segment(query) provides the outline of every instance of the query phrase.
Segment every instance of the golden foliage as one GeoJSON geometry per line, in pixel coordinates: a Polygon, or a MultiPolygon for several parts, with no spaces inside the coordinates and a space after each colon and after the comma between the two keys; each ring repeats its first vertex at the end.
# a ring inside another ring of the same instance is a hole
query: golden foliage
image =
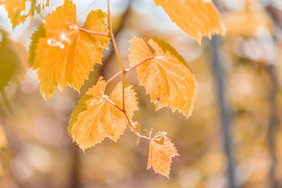
{"type": "Polygon", "coordinates": [[[129,57],[130,65],[133,66],[138,65],[138,63],[145,61],[144,63],[137,67],[137,73],[140,84],[144,86],[146,90],[146,93],[150,95],[152,101],[156,106],[157,110],[168,105],[173,111],[177,110],[188,118],[191,114],[192,111],[197,89],[197,84],[194,76],[190,70],[183,64],[182,59],[176,57],[180,55],[174,55],[175,51],[170,50],[168,47],[162,44],[155,39],[151,39],[148,41],[149,45],[153,48],[155,52],[153,56],[147,45],[142,39],[134,38],[130,42],[131,44],[129,57]]]}
{"type": "MultiPolygon", "coordinates": [[[[105,81],[100,78],[95,86],[89,89],[85,96],[80,99],[78,106],[74,110],[71,118],[69,124],[69,132],[80,148],[84,150],[101,142],[107,137],[115,141],[122,135],[125,129],[128,122],[127,118],[121,110],[122,106],[122,91],[123,85],[121,82],[117,85],[109,96],[105,95],[104,93],[106,86],[105,81]]],[[[126,111],[130,119],[132,118],[134,111],[138,110],[138,104],[135,96],[135,92],[133,91],[131,86],[125,88],[125,96],[126,100],[125,103],[126,111]]]]}
{"type": "Polygon", "coordinates": [[[150,140],[149,153],[148,160],[147,169],[150,169],[152,167],[155,172],[165,176],[169,177],[171,162],[172,162],[172,158],[179,155],[174,145],[168,137],[166,137],[167,132],[159,132],[150,140]]]}
{"type": "Polygon", "coordinates": [[[156,6],[161,6],[165,11],[173,22],[178,26],[186,33],[194,39],[201,43],[202,36],[206,36],[210,39],[213,34],[218,34],[225,35],[225,28],[221,19],[220,15],[215,6],[211,0],[154,0],[156,6]]]}
{"type": "MultiPolygon", "coordinates": [[[[31,65],[33,69],[38,69],[37,74],[40,81],[40,88],[43,96],[46,100],[53,94],[57,86],[61,90],[68,85],[77,90],[79,90],[84,81],[92,70],[95,63],[102,63],[102,52],[104,48],[107,48],[109,38],[105,36],[91,36],[85,32],[80,30],[80,28],[76,20],[76,6],[70,1],[65,1],[63,6],[59,7],[48,16],[44,21],[45,37],[40,38],[36,46],[36,53],[34,63],[31,65]]],[[[100,10],[90,12],[83,27],[85,29],[97,32],[107,33],[106,25],[104,21],[107,15],[100,10]]]]}

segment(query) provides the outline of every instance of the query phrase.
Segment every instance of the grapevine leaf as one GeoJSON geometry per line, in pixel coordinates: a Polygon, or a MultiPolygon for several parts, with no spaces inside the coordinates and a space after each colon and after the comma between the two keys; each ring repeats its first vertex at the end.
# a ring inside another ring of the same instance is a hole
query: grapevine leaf
{"type": "MultiPolygon", "coordinates": [[[[121,110],[116,107],[122,108],[122,89],[123,85],[120,81],[109,96],[105,95],[104,93],[106,85],[105,81],[100,78],[99,79],[96,85],[89,89],[85,96],[81,98],[78,105],[74,110],[70,119],[69,124],[68,130],[73,139],[79,146],[83,150],[84,150],[99,143],[105,139],[105,137],[109,137],[111,139],[116,142],[118,138],[122,135],[125,129],[128,122],[127,118],[121,110]],[[110,101],[114,102],[114,106],[110,101]]],[[[135,92],[132,90],[132,86],[125,87],[125,105],[127,113],[130,119],[132,118],[134,111],[138,110],[138,104],[135,96],[135,92]]]]}
{"type": "MultiPolygon", "coordinates": [[[[36,10],[37,5],[35,4],[37,4],[36,0],[0,0],[0,5],[4,5],[9,17],[13,28],[22,23],[26,20],[27,17],[32,18],[32,17],[36,11],[38,14],[40,10],[36,10]],[[26,4],[27,2],[31,2],[29,3],[31,4],[29,9],[27,9],[26,4]]],[[[43,1],[39,3],[43,5],[41,6],[49,6],[49,0],[45,1],[43,1]]]]}
{"type": "Polygon", "coordinates": [[[190,70],[187,66],[183,58],[178,58],[179,54],[175,56],[176,51],[171,50],[172,47],[163,42],[156,42],[155,43],[156,39],[150,39],[148,42],[150,46],[155,50],[154,56],[150,50],[146,43],[142,39],[134,38],[130,41],[131,44],[129,56],[130,65],[134,66],[145,60],[145,63],[144,63],[137,67],[137,75],[140,85],[143,85],[145,87],[146,93],[150,95],[152,101],[156,106],[157,110],[168,105],[173,111],[177,110],[188,118],[191,114],[193,107],[195,99],[197,88],[197,84],[194,76],[190,70]],[[148,60],[147,59],[153,56],[153,58],[148,60]],[[159,46],[165,44],[165,46],[159,46]]]}
{"type": "Polygon", "coordinates": [[[166,132],[158,132],[155,136],[155,137],[150,140],[149,152],[148,159],[147,169],[149,169],[152,167],[155,172],[165,176],[168,178],[169,177],[171,162],[172,162],[172,158],[179,155],[174,145],[168,137],[166,137],[166,132]]]}
{"type": "Polygon", "coordinates": [[[156,6],[161,6],[165,11],[173,22],[178,26],[186,33],[194,39],[201,43],[201,38],[206,35],[209,39],[214,34],[218,34],[225,35],[225,28],[221,19],[220,15],[215,6],[211,0],[154,0],[156,6]]]}
{"type": "MultiPolygon", "coordinates": [[[[37,44],[35,62],[30,66],[34,69],[38,69],[37,74],[40,81],[40,86],[41,92],[44,98],[47,99],[53,94],[57,87],[61,90],[68,85],[79,91],[80,87],[93,69],[95,63],[101,64],[103,55],[102,52],[107,46],[109,38],[105,36],[100,36],[94,37],[81,30],[76,20],[76,6],[70,1],[65,1],[63,5],[59,7],[48,16],[44,22],[45,37],[40,38],[37,44]]],[[[100,10],[90,12],[83,27],[85,29],[97,32],[108,33],[104,20],[107,15],[100,10]]]]}

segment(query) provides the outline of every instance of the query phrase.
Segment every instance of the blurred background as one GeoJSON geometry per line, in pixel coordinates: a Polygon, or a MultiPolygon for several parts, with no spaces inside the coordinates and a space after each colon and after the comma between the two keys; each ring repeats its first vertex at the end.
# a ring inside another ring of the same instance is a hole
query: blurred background
{"type": "MultiPolygon", "coordinates": [[[[128,75],[127,79],[138,93],[139,111],[135,113],[134,119],[140,123],[142,131],[147,134],[152,127],[154,134],[158,131],[166,131],[178,150],[180,156],[173,159],[170,179],[156,174],[151,170],[146,170],[148,151],[148,142],[143,140],[137,145],[135,136],[128,129],[116,144],[108,139],[83,153],[75,144],[67,133],[68,122],[70,115],[80,96],[77,92],[68,87],[61,93],[57,91],[48,101],[44,101],[39,90],[39,82],[34,71],[28,68],[28,50],[31,35],[42,22],[38,15],[32,21],[28,20],[13,30],[4,7],[0,5],[0,86],[4,88],[6,94],[0,95],[0,187],[7,188],[76,188],[80,187],[87,188],[160,188],[282,188],[282,129],[281,125],[282,109],[282,0],[219,0],[215,2],[222,15],[227,31],[225,37],[215,37],[210,41],[204,37],[201,47],[173,23],[161,8],[156,8],[152,0],[111,0],[112,13],[116,38],[124,62],[129,66],[128,57],[129,40],[135,35],[147,40],[152,36],[156,36],[172,45],[185,59],[188,65],[194,73],[198,82],[199,88],[194,110],[188,121],[179,112],[173,113],[167,107],[157,111],[142,87],[138,86],[138,81],[134,73],[128,75]]],[[[95,83],[101,74],[106,80],[121,69],[112,47],[104,53],[103,65],[97,65],[82,88],[82,94],[95,83]]],[[[78,22],[82,25],[90,9],[102,8],[106,12],[106,2],[102,0],[73,0],[77,5],[78,22]]],[[[43,12],[46,16],[54,7],[62,4],[62,0],[50,0],[50,7],[43,12]]],[[[113,87],[121,78],[111,83],[113,87]]]]}

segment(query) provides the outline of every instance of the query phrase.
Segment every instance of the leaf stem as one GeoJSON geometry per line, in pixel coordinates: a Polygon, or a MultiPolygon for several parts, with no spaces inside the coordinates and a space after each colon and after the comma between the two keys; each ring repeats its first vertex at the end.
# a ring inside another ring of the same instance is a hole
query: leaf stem
{"type": "Polygon", "coordinates": [[[141,65],[145,63],[147,61],[155,58],[156,57],[152,56],[150,57],[149,57],[145,59],[141,62],[135,65],[134,66],[127,69],[126,68],[126,72],[129,72],[141,65]]]}
{"type": "Polygon", "coordinates": [[[108,37],[111,36],[107,33],[104,33],[92,31],[88,30],[84,28],[79,28],[79,30],[85,32],[89,34],[101,36],[105,36],[108,37]]]}
{"type": "Polygon", "coordinates": [[[113,46],[115,50],[119,60],[121,66],[123,71],[125,70],[125,67],[123,61],[121,57],[120,52],[116,43],[115,37],[112,30],[111,16],[110,9],[110,0],[107,0],[108,17],[108,21],[109,33],[110,37],[112,40],[113,46]]]}
{"type": "MultiPolygon", "coordinates": [[[[146,58],[146,59],[139,63],[134,66],[130,67],[125,69],[125,74],[132,71],[134,69],[143,64],[147,61],[155,58],[155,56],[153,56],[146,58]]],[[[123,72],[124,71],[120,71],[118,72],[111,77],[106,81],[107,84],[113,80],[118,76],[122,74],[123,72]]]]}
{"type": "Polygon", "coordinates": [[[131,121],[126,110],[121,108],[118,106],[112,101],[108,98],[106,98],[106,102],[107,101],[112,105],[122,112],[123,112],[125,116],[128,121],[129,125],[135,136],[140,137],[138,138],[143,138],[148,140],[152,140],[150,139],[152,138],[142,135],[134,129],[134,126],[133,126],[131,121]]]}

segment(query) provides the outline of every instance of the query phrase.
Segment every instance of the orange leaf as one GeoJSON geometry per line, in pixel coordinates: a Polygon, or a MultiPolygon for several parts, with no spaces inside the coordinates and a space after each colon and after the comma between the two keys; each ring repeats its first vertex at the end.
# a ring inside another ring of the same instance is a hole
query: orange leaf
{"type": "Polygon", "coordinates": [[[197,89],[197,84],[194,76],[187,66],[185,66],[183,58],[173,50],[171,46],[162,41],[155,39],[150,39],[148,42],[155,52],[154,55],[152,54],[147,45],[142,39],[134,38],[130,41],[131,45],[129,57],[130,65],[133,66],[153,56],[153,58],[148,60],[144,63],[137,67],[137,73],[140,84],[144,86],[147,94],[150,94],[151,100],[156,106],[157,110],[165,106],[169,106],[173,111],[178,110],[184,115],[188,118],[192,111],[196,93],[197,89]]]}
{"type": "MultiPolygon", "coordinates": [[[[123,112],[116,107],[108,101],[108,99],[121,109],[122,107],[122,89],[123,85],[121,82],[117,85],[109,96],[105,95],[104,92],[106,85],[105,81],[100,77],[96,85],[89,89],[85,96],[82,97],[77,106],[73,111],[69,124],[68,128],[69,132],[80,148],[84,150],[101,142],[107,137],[115,141],[122,135],[127,125],[128,121],[123,112]]],[[[136,100],[135,93],[132,89],[132,85],[125,88],[125,106],[130,119],[132,118],[134,111],[138,110],[138,104],[136,100]]]]}
{"type": "MultiPolygon", "coordinates": [[[[80,31],[79,26],[76,20],[76,6],[70,1],[65,1],[63,5],[59,7],[48,16],[44,22],[45,37],[40,38],[37,44],[35,60],[31,68],[38,69],[37,74],[40,81],[40,86],[43,97],[47,99],[53,94],[57,86],[61,90],[68,85],[79,91],[80,87],[93,69],[95,63],[102,63],[102,52],[104,48],[107,48],[109,38],[104,36],[91,36],[84,31],[80,31]]],[[[83,28],[96,32],[107,33],[106,25],[104,21],[107,15],[100,10],[96,10],[89,13],[83,28]]]]}
{"type": "Polygon", "coordinates": [[[172,157],[179,156],[176,149],[175,149],[174,145],[168,137],[166,137],[167,132],[158,132],[153,139],[150,140],[149,153],[148,160],[147,169],[150,169],[152,167],[155,172],[165,176],[168,178],[169,176],[171,163],[172,161],[172,157]]]}
{"type": "Polygon", "coordinates": [[[212,1],[213,0],[154,0],[156,6],[161,6],[169,16],[172,22],[176,23],[176,25],[180,27],[183,31],[196,40],[201,44],[201,38],[204,36],[211,38],[212,34],[218,34],[225,35],[225,29],[221,19],[220,15],[212,1]]]}

